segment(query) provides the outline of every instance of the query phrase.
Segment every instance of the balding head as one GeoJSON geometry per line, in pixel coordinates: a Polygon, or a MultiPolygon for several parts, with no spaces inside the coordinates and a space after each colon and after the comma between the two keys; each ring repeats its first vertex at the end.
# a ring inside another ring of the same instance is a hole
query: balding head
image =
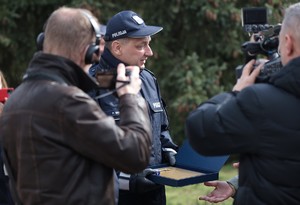
{"type": "Polygon", "coordinates": [[[59,55],[70,59],[82,67],[84,63],[84,58],[87,47],[93,42],[95,38],[95,34],[91,24],[88,18],[83,12],[88,12],[92,17],[92,15],[89,11],[82,9],[62,7],[52,13],[47,22],[45,30],[45,34],[44,47],[43,51],[50,54],[59,55]]]}

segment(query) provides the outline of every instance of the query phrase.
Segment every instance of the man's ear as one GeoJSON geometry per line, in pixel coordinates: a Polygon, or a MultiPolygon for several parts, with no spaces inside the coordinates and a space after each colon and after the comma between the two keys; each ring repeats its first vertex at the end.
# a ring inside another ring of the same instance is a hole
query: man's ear
{"type": "Polygon", "coordinates": [[[112,42],[111,47],[111,52],[115,55],[120,56],[122,54],[121,47],[122,47],[121,43],[117,40],[116,40],[112,42]]]}
{"type": "Polygon", "coordinates": [[[296,43],[294,37],[292,35],[288,34],[287,34],[284,36],[285,40],[285,44],[284,48],[285,46],[287,56],[293,56],[295,50],[294,46],[296,45],[293,43],[296,43]]]}
{"type": "Polygon", "coordinates": [[[76,56],[73,57],[76,59],[73,59],[74,62],[82,68],[84,69],[84,68],[87,64],[85,63],[85,59],[86,53],[89,47],[89,46],[84,47],[86,48],[81,49],[79,53],[78,52],[76,56]]]}

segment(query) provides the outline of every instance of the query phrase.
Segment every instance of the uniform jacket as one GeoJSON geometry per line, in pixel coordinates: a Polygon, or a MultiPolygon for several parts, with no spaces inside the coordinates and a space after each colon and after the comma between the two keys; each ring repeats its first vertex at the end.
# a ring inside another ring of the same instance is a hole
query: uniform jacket
{"type": "Polygon", "coordinates": [[[82,204],[91,205],[114,204],[113,169],[116,169],[131,173],[143,170],[149,163],[151,140],[151,130],[147,113],[147,107],[144,100],[137,95],[126,94],[120,97],[120,127],[116,125],[114,119],[103,112],[95,101],[86,94],[90,89],[95,88],[96,84],[76,64],[69,60],[61,57],[37,52],[30,64],[24,81],[12,94],[6,104],[0,120],[0,135],[12,169],[12,173],[16,181],[16,188],[19,196],[24,205],[46,204],[62,204],[75,205],[82,204]]]}
{"type": "Polygon", "coordinates": [[[240,153],[239,178],[239,188],[235,198],[235,204],[247,205],[253,204],[257,205],[264,204],[300,204],[300,131],[300,58],[296,58],[290,62],[280,71],[274,74],[264,83],[258,83],[248,87],[237,93],[222,93],[201,104],[198,108],[189,115],[186,124],[186,129],[187,135],[193,148],[199,152],[206,155],[219,155],[240,153]]]}
{"type": "MultiPolygon", "coordinates": [[[[150,161],[149,165],[156,165],[162,163],[162,148],[171,148],[175,150],[177,149],[177,145],[173,143],[169,131],[169,124],[167,114],[165,109],[165,105],[161,97],[160,90],[156,79],[152,72],[147,69],[141,69],[140,76],[142,83],[142,88],[140,93],[147,102],[149,109],[149,114],[152,127],[152,148],[150,161]]],[[[122,62],[113,56],[109,50],[105,48],[104,52],[101,56],[100,62],[90,68],[90,75],[95,76],[97,69],[102,70],[108,70],[117,68],[118,64],[122,62]]],[[[115,120],[119,121],[119,117],[118,98],[114,95],[109,95],[109,96],[102,98],[98,100],[100,107],[109,115],[114,116],[115,120]]],[[[108,92],[108,90],[100,90],[98,94],[102,94],[108,92]]]]}

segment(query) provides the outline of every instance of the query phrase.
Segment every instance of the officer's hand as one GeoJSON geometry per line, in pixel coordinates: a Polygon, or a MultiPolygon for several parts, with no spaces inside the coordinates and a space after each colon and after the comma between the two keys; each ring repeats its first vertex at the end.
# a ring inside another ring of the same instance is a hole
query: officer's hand
{"type": "Polygon", "coordinates": [[[175,155],[178,153],[173,149],[171,148],[163,148],[162,150],[163,162],[166,163],[167,163],[172,166],[175,165],[176,161],[175,155]]]}
{"type": "Polygon", "coordinates": [[[136,174],[131,175],[129,185],[129,190],[132,192],[137,193],[141,193],[150,191],[155,189],[159,187],[160,185],[157,184],[148,179],[147,176],[151,175],[156,173],[156,171],[150,168],[146,168],[143,172],[136,174]]]}

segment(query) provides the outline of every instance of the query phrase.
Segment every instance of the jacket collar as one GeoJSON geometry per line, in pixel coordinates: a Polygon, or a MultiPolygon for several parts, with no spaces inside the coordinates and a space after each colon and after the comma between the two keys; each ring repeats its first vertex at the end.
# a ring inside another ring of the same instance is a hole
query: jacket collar
{"type": "Polygon", "coordinates": [[[277,73],[272,76],[268,82],[291,93],[296,96],[300,97],[300,57],[296,57],[298,58],[293,59],[286,65],[277,73]]]}
{"type": "Polygon", "coordinates": [[[106,46],[104,49],[104,51],[101,56],[101,58],[99,64],[102,69],[108,69],[117,68],[117,66],[121,63],[122,63],[126,66],[128,66],[128,65],[118,59],[112,55],[112,54],[106,46]]]}
{"type": "Polygon", "coordinates": [[[66,58],[59,56],[45,53],[41,52],[37,52],[34,56],[29,65],[29,67],[26,72],[26,74],[33,72],[43,72],[59,76],[65,80],[67,84],[76,86],[86,92],[90,91],[92,89],[97,88],[97,83],[88,75],[76,64],[72,61],[66,58]]]}

